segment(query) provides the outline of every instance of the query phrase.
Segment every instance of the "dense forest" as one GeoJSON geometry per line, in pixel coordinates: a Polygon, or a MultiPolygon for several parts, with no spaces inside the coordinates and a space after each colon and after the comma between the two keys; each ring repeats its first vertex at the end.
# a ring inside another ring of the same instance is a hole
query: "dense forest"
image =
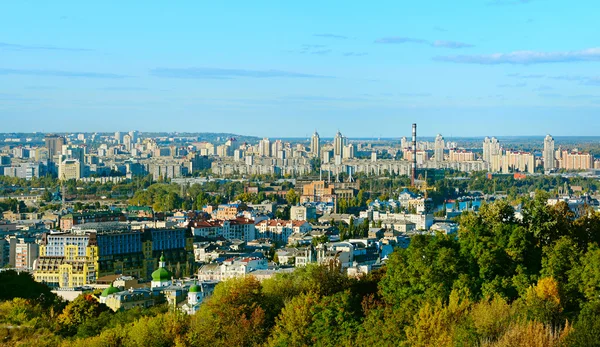
{"type": "Polygon", "coordinates": [[[543,198],[525,200],[522,220],[516,219],[512,207],[502,200],[482,207],[479,213],[466,213],[462,217],[458,236],[426,235],[414,236],[408,249],[398,249],[390,257],[385,267],[357,280],[343,275],[335,264],[314,265],[261,282],[249,277],[222,282],[194,317],[168,311],[164,307],[113,313],[88,295],[66,304],[56,299],[41,285],[34,286],[27,274],[0,273],[0,335],[5,345],[46,346],[341,346],[600,346],[600,215],[590,210],[579,218],[563,203],[549,208],[543,198]]]}

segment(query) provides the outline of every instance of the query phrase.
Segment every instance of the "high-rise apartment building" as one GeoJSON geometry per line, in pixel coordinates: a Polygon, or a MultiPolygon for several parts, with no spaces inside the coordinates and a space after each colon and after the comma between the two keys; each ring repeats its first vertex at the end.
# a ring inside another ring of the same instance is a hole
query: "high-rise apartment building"
{"type": "Polygon", "coordinates": [[[343,159],[354,159],[355,155],[355,149],[353,144],[349,144],[343,147],[343,159]]]}
{"type": "Polygon", "coordinates": [[[320,156],[320,137],[317,131],[315,129],[315,133],[312,135],[311,142],[310,150],[312,155],[317,158],[321,157],[320,156]]]}
{"type": "Polygon", "coordinates": [[[334,157],[341,156],[343,155],[343,148],[345,145],[345,139],[341,133],[342,132],[338,131],[334,139],[334,157]]]}
{"type": "Polygon", "coordinates": [[[497,155],[501,155],[501,149],[499,141],[494,137],[490,138],[486,137],[484,140],[483,147],[483,161],[489,163],[491,163],[493,159],[493,156],[497,155]]]}
{"type": "Polygon", "coordinates": [[[82,177],[81,172],[82,163],[76,159],[66,159],[61,161],[59,165],[59,179],[64,180],[69,180],[73,179],[77,180],[82,177]]]}
{"type": "Polygon", "coordinates": [[[593,160],[593,156],[588,153],[582,153],[575,150],[571,151],[563,150],[558,159],[559,167],[566,170],[586,170],[594,167],[593,160]]]}
{"type": "Polygon", "coordinates": [[[280,140],[275,140],[271,145],[271,156],[277,157],[278,156],[280,151],[283,151],[284,147],[283,142],[280,140]]]}
{"type": "Polygon", "coordinates": [[[401,149],[404,149],[410,147],[410,145],[406,137],[402,137],[401,140],[401,149]]]}
{"type": "Polygon", "coordinates": [[[438,134],[435,139],[435,146],[434,155],[435,161],[440,162],[444,160],[444,153],[445,143],[444,139],[441,134],[438,134]]]}
{"type": "Polygon", "coordinates": [[[65,138],[61,136],[54,134],[49,134],[45,136],[45,141],[46,147],[48,150],[48,156],[51,161],[52,161],[54,156],[59,155],[62,153],[62,147],[65,143],[65,138]]]}
{"type": "Polygon", "coordinates": [[[555,154],[555,141],[551,135],[547,135],[544,140],[544,148],[543,153],[544,169],[547,171],[555,169],[556,165],[555,154]]]}
{"type": "Polygon", "coordinates": [[[259,155],[263,157],[270,157],[271,155],[271,144],[269,139],[268,138],[264,138],[264,139],[260,141],[258,147],[259,155]]]}

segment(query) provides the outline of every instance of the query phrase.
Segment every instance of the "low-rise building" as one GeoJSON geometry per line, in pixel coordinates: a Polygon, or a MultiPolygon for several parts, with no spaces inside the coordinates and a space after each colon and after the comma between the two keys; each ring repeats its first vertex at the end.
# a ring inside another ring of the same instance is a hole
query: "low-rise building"
{"type": "Polygon", "coordinates": [[[224,220],[207,220],[195,221],[188,223],[194,236],[212,239],[223,238],[231,240],[236,239],[242,240],[248,242],[256,239],[256,229],[253,220],[244,218],[234,218],[236,219],[224,220]]]}
{"type": "Polygon", "coordinates": [[[198,270],[198,279],[201,281],[223,281],[231,278],[244,277],[257,270],[265,270],[269,268],[266,259],[254,257],[256,258],[240,258],[236,259],[232,258],[228,259],[221,263],[214,263],[205,265],[198,270]]]}
{"type": "Polygon", "coordinates": [[[310,232],[311,226],[307,221],[299,221],[272,219],[274,220],[265,220],[260,222],[256,225],[257,233],[257,238],[264,238],[287,244],[289,236],[295,233],[303,233],[310,232]]]}

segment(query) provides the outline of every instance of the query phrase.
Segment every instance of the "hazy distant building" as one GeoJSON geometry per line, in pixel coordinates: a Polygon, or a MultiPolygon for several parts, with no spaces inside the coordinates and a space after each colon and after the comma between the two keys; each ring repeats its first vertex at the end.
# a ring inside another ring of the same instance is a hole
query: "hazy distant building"
{"type": "Polygon", "coordinates": [[[556,168],[555,155],[555,141],[551,135],[547,135],[544,140],[543,160],[544,162],[544,170],[548,171],[556,168]]]}
{"type": "Polygon", "coordinates": [[[269,139],[267,138],[265,138],[259,142],[258,151],[259,151],[259,155],[263,157],[270,157],[271,155],[271,144],[269,139]]]}
{"type": "Polygon", "coordinates": [[[483,147],[483,160],[488,163],[492,163],[492,157],[496,155],[501,155],[501,149],[499,141],[494,137],[493,136],[490,140],[487,136],[484,140],[483,147]]]}
{"type": "Polygon", "coordinates": [[[456,162],[466,162],[475,161],[475,156],[473,152],[464,150],[452,149],[449,152],[449,161],[456,162]]]}
{"type": "Polygon", "coordinates": [[[444,139],[441,134],[438,134],[435,139],[435,142],[434,159],[439,162],[444,160],[444,153],[445,143],[444,139]]]}
{"type": "Polygon", "coordinates": [[[406,137],[402,137],[401,142],[401,149],[407,148],[410,147],[410,146],[406,137]]]}
{"type": "Polygon", "coordinates": [[[343,154],[343,148],[345,144],[344,138],[342,134],[338,131],[334,139],[334,158],[338,156],[342,156],[343,154]]]}
{"type": "Polygon", "coordinates": [[[62,151],[62,147],[65,143],[65,138],[61,136],[54,134],[49,134],[45,136],[45,141],[46,147],[48,150],[48,155],[50,160],[52,161],[54,156],[59,155],[60,155],[62,151]]]}
{"type": "Polygon", "coordinates": [[[317,131],[315,131],[315,132],[312,136],[311,140],[311,144],[310,149],[311,153],[314,157],[319,158],[320,156],[320,137],[317,131]]]}
{"type": "Polygon", "coordinates": [[[558,158],[559,168],[567,170],[586,170],[594,167],[593,156],[588,153],[582,153],[575,150],[572,151],[564,150],[560,153],[560,157],[558,158]]]}
{"type": "Polygon", "coordinates": [[[354,146],[353,144],[349,144],[343,147],[343,159],[353,159],[355,156],[355,151],[354,146]]]}
{"type": "Polygon", "coordinates": [[[69,180],[73,179],[77,180],[81,178],[81,168],[82,164],[79,160],[75,159],[64,159],[59,165],[59,179],[64,180],[69,180]]]}

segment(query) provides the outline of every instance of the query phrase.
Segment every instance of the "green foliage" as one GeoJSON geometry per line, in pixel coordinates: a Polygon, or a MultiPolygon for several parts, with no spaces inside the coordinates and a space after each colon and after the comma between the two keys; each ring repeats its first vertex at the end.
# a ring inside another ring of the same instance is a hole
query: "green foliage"
{"type": "MultiPolygon", "coordinates": [[[[228,280],[218,285],[212,297],[205,301],[196,315],[189,317],[160,307],[112,313],[89,296],[83,296],[63,308],[45,287],[37,287],[30,276],[7,272],[0,274],[6,281],[0,281],[0,338],[9,345],[120,346],[310,346],[375,346],[595,346],[600,332],[600,248],[597,240],[600,227],[600,216],[592,210],[578,218],[560,205],[549,207],[540,195],[535,199],[523,199],[523,220],[516,219],[511,205],[502,201],[482,206],[479,213],[466,213],[461,217],[459,235],[415,235],[407,249],[398,249],[391,254],[384,268],[359,278],[348,278],[336,263],[306,266],[261,282],[251,277],[228,280]]],[[[347,237],[364,234],[369,222],[359,226],[333,223],[347,237]]],[[[190,187],[185,194],[203,195],[203,191],[190,187]]],[[[172,188],[156,187],[167,192],[172,188]]]]}
{"type": "Polygon", "coordinates": [[[103,312],[108,310],[108,307],[98,302],[95,298],[90,295],[85,295],[80,295],[80,296],[68,304],[63,311],[57,318],[57,322],[58,328],[61,334],[67,336],[72,336],[76,334],[79,327],[88,320],[98,316],[103,312]]]}
{"type": "Polygon", "coordinates": [[[30,273],[24,272],[18,272],[11,270],[0,272],[0,301],[9,300],[16,298],[20,298],[32,300],[35,304],[39,304],[45,307],[49,307],[57,302],[57,296],[51,292],[50,288],[43,284],[35,281],[30,273]]]}

